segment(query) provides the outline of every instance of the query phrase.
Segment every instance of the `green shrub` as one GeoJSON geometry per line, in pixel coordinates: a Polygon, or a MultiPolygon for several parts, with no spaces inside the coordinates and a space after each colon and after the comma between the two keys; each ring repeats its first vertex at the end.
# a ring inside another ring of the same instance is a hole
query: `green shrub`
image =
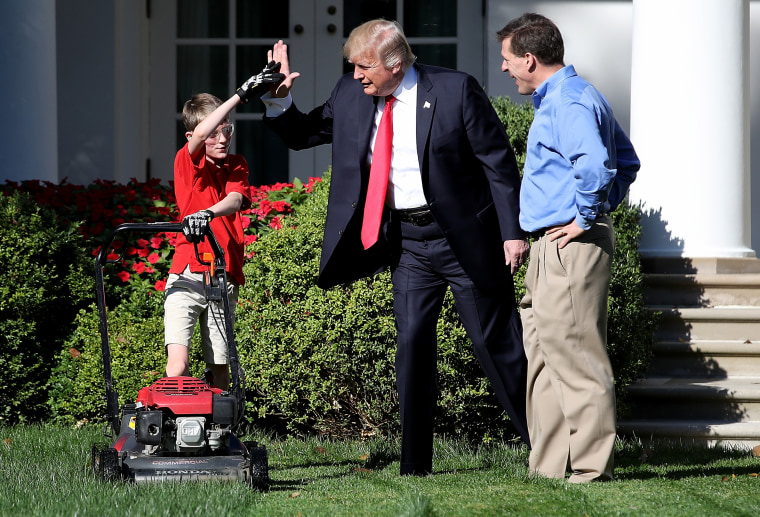
{"type": "MultiPolygon", "coordinates": [[[[255,255],[245,265],[247,283],[241,292],[243,303],[239,309],[236,330],[242,363],[247,375],[254,413],[260,415],[282,415],[288,420],[291,428],[318,432],[336,436],[384,433],[398,430],[398,403],[396,395],[394,365],[396,334],[392,306],[392,290],[389,272],[327,290],[316,287],[316,283],[329,187],[329,172],[302,207],[296,207],[295,225],[267,235],[254,244],[255,255]]],[[[503,413],[479,372],[479,368],[454,308],[453,299],[449,292],[438,329],[440,366],[439,373],[440,401],[437,422],[439,431],[454,434],[477,429],[485,433],[484,412],[497,419],[503,413]]]]}
{"type": "Polygon", "coordinates": [[[322,432],[337,435],[383,426],[388,419],[388,397],[393,398],[393,372],[389,365],[395,349],[395,333],[387,274],[326,291],[319,289],[316,284],[329,185],[324,181],[315,187],[303,206],[296,208],[296,227],[287,226],[263,237],[251,246],[255,253],[245,264],[246,284],[241,291],[236,330],[241,360],[248,382],[248,389],[255,397],[253,404],[258,415],[283,415],[295,426],[304,426],[322,432]]]}
{"type": "MultiPolygon", "coordinates": [[[[147,288],[142,293],[135,291],[128,300],[107,313],[113,384],[119,395],[119,405],[134,401],[139,389],[151,384],[163,375],[166,362],[163,334],[163,317],[155,314],[156,308],[163,304],[163,293],[152,291],[147,288]]],[[[75,329],[58,355],[49,387],[50,398],[49,402],[53,420],[58,423],[69,425],[77,422],[101,418],[106,414],[105,385],[103,374],[101,339],[97,307],[93,305],[77,314],[75,329]]],[[[203,369],[197,332],[191,354],[191,374],[200,375],[203,369]]]]}
{"type": "Polygon", "coordinates": [[[620,205],[616,211],[612,213],[613,224],[616,232],[616,243],[608,303],[608,352],[615,376],[618,414],[624,414],[629,410],[626,402],[628,386],[644,376],[651,362],[655,331],[659,318],[659,314],[654,314],[647,310],[644,301],[644,285],[642,279],[641,259],[638,249],[641,232],[640,220],[641,216],[641,209],[626,202],[620,205]]]}
{"type": "Polygon", "coordinates": [[[490,99],[493,106],[497,114],[502,121],[505,127],[512,147],[515,152],[519,170],[522,172],[524,166],[526,155],[526,148],[528,132],[533,119],[533,105],[531,101],[527,101],[522,104],[517,104],[508,97],[496,97],[490,99]]]}
{"type": "Polygon", "coordinates": [[[50,375],[52,360],[70,331],[77,311],[92,293],[92,274],[85,256],[82,240],[74,226],[60,223],[54,212],[33,202],[27,194],[16,192],[8,196],[0,195],[0,317],[0,422],[7,424],[43,419],[46,415],[46,396],[45,385],[50,375]]]}

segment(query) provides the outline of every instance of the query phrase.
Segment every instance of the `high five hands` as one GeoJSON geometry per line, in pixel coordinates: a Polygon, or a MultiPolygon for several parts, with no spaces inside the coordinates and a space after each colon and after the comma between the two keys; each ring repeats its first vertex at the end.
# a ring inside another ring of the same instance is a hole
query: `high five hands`
{"type": "Polygon", "coordinates": [[[284,78],[281,82],[274,84],[270,84],[270,91],[272,96],[280,98],[287,97],[293,85],[295,79],[300,77],[300,73],[296,72],[291,73],[289,62],[287,45],[280,39],[273,47],[273,49],[267,52],[267,59],[269,62],[274,61],[280,64],[280,72],[284,78]]]}

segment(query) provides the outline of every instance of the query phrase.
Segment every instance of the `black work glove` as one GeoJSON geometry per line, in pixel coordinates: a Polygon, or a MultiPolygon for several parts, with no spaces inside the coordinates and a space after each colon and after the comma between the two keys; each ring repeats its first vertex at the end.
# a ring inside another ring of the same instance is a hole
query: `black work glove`
{"type": "Polygon", "coordinates": [[[242,105],[248,102],[254,88],[260,84],[279,83],[285,78],[284,74],[279,73],[280,67],[280,62],[270,61],[259,74],[252,76],[247,80],[237,89],[236,94],[240,97],[242,105]]]}
{"type": "Polygon", "coordinates": [[[204,240],[206,231],[211,221],[214,217],[214,213],[210,210],[201,210],[197,212],[186,216],[182,222],[182,227],[183,233],[188,241],[192,243],[198,243],[204,240]]]}

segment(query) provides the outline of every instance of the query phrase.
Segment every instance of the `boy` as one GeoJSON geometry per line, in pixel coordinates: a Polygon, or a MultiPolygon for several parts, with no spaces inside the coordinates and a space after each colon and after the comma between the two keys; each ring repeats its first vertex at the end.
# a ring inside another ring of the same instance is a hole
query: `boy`
{"type": "Polygon", "coordinates": [[[247,102],[252,89],[258,84],[278,81],[281,77],[274,63],[270,63],[261,74],[252,77],[225,102],[210,94],[204,93],[194,95],[183,107],[183,120],[186,130],[187,143],[176,155],[174,167],[175,192],[180,213],[183,218],[183,235],[178,235],[173,261],[166,287],[165,312],[165,341],[167,353],[166,377],[189,375],[189,347],[196,322],[200,320],[204,359],[210,369],[215,386],[225,389],[229,387],[228,354],[222,307],[220,303],[209,303],[205,298],[202,274],[208,267],[198,263],[193,244],[197,241],[200,254],[212,252],[204,237],[205,229],[210,224],[216,238],[224,251],[227,265],[229,303],[232,310],[233,321],[239,286],[245,283],[242,266],[244,255],[244,237],[240,211],[251,207],[247,162],[242,156],[228,153],[234,128],[229,119],[229,114],[238,104],[247,102]]]}

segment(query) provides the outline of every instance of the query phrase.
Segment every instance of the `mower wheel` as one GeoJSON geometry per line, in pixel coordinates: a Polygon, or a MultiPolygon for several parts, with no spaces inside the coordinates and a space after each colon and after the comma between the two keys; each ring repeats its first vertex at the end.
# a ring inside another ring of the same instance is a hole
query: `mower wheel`
{"type": "Polygon", "coordinates": [[[109,447],[107,444],[101,443],[96,443],[92,445],[91,456],[91,468],[94,475],[99,476],[101,475],[100,469],[101,459],[101,451],[109,447]]]}
{"type": "Polygon", "coordinates": [[[100,458],[99,465],[100,471],[99,473],[102,479],[108,481],[113,481],[121,478],[121,467],[119,463],[118,451],[111,447],[101,449],[99,457],[100,458]]]}
{"type": "Polygon", "coordinates": [[[268,490],[270,485],[270,481],[268,465],[268,454],[265,446],[260,446],[255,442],[245,442],[249,457],[249,462],[250,478],[249,482],[252,488],[262,491],[268,490]]]}

